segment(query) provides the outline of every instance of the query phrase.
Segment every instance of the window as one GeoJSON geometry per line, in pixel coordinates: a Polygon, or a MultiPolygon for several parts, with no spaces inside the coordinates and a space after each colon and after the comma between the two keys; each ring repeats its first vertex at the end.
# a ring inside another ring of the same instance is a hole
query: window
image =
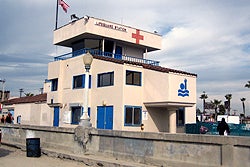
{"type": "Polygon", "coordinates": [[[82,107],[72,107],[72,122],[71,120],[72,124],[79,124],[81,115],[82,115],[81,108],[82,107]]]}
{"type": "Polygon", "coordinates": [[[72,43],[72,46],[73,56],[77,56],[82,54],[85,53],[86,50],[84,49],[98,50],[96,51],[101,50],[102,50],[102,40],[98,39],[85,39],[72,43]]]}
{"type": "Polygon", "coordinates": [[[97,86],[99,87],[110,86],[114,85],[114,72],[110,72],[106,73],[98,74],[98,84],[97,86]]]}
{"type": "Polygon", "coordinates": [[[184,126],[185,122],[185,108],[179,108],[176,112],[176,122],[177,126],[184,126]]]}
{"type": "MultiPolygon", "coordinates": [[[[72,107],[72,122],[71,120],[72,124],[79,124],[80,123],[80,119],[83,113],[83,108],[78,106],[76,107],[72,107]]],[[[90,108],[88,108],[88,114],[90,118],[90,108]]]]}
{"type": "MultiPolygon", "coordinates": [[[[75,76],[73,76],[73,89],[84,88],[85,86],[85,74],[81,75],[75,76]]],[[[91,74],[89,77],[89,88],[91,88],[91,74]]]]}
{"type": "Polygon", "coordinates": [[[51,86],[51,91],[57,91],[58,87],[58,78],[54,79],[52,79],[51,82],[52,83],[51,86]]]}
{"type": "Polygon", "coordinates": [[[129,85],[134,85],[141,86],[141,72],[129,71],[127,69],[126,74],[126,84],[129,85]]]}
{"type": "Polygon", "coordinates": [[[74,90],[76,88],[83,88],[84,84],[83,79],[84,78],[83,75],[77,75],[79,76],[74,76],[73,79],[73,86],[74,90]]]}
{"type": "Polygon", "coordinates": [[[125,106],[125,126],[140,126],[141,124],[141,112],[142,108],[137,106],[125,106]]]}
{"type": "Polygon", "coordinates": [[[72,49],[73,53],[72,51],[73,57],[76,56],[81,55],[83,53],[81,49],[85,48],[84,47],[84,41],[82,40],[80,41],[78,41],[74,43],[72,43],[72,49]]]}
{"type": "Polygon", "coordinates": [[[114,42],[109,40],[105,40],[104,47],[104,52],[114,53],[113,52],[114,42]]]}

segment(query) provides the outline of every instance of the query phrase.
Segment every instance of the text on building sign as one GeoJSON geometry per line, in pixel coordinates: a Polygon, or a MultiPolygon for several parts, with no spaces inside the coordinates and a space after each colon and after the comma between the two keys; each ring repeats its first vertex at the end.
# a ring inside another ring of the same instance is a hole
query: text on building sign
{"type": "Polygon", "coordinates": [[[95,25],[107,28],[120,31],[125,32],[127,32],[126,28],[125,28],[121,26],[110,24],[109,24],[102,22],[95,22],[95,25]]]}

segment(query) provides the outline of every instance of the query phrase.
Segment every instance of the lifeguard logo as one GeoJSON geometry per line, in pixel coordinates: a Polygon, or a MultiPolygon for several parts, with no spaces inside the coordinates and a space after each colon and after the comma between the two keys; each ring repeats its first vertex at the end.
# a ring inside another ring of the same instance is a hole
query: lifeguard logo
{"type": "Polygon", "coordinates": [[[180,85],[180,89],[178,89],[178,96],[185,97],[185,96],[189,96],[189,90],[187,90],[187,79],[184,79],[184,83],[181,83],[180,85]]]}

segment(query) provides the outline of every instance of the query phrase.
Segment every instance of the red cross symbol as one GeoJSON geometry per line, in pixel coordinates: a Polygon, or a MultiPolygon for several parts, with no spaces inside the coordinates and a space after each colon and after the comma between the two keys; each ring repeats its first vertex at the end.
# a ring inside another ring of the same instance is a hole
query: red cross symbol
{"type": "Polygon", "coordinates": [[[135,38],[136,40],[136,44],[139,44],[139,40],[144,40],[144,36],[140,35],[140,30],[136,29],[136,33],[132,33],[132,38],[135,38]]]}

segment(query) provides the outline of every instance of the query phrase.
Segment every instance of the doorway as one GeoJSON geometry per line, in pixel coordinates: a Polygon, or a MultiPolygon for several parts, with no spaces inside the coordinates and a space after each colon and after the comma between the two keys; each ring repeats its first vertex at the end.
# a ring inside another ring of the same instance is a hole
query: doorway
{"type": "Polygon", "coordinates": [[[100,129],[107,129],[112,130],[113,128],[113,106],[98,106],[97,109],[97,128],[100,129]]]}
{"type": "Polygon", "coordinates": [[[120,46],[116,46],[114,58],[118,59],[122,59],[122,47],[120,46]]]}
{"type": "Polygon", "coordinates": [[[57,107],[54,107],[54,114],[53,125],[54,127],[58,127],[59,125],[59,113],[60,109],[59,111],[59,106],[55,106],[57,107]]]}

